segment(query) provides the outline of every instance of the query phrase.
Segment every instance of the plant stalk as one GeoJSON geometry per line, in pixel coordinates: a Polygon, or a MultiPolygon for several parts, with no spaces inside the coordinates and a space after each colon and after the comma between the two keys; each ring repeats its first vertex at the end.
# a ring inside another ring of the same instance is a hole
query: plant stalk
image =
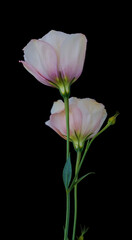
{"type": "MultiPolygon", "coordinates": [[[[75,240],[76,231],[77,217],[77,183],[74,187],[74,218],[73,229],[72,240],[75,240]]],[[[75,169],[76,182],[78,179],[78,174],[77,176],[78,170],[78,169],[81,157],[81,153],[80,148],[77,152],[77,157],[75,169]]]]}
{"type": "MultiPolygon", "coordinates": [[[[64,99],[65,108],[66,120],[67,137],[66,152],[66,162],[69,157],[70,146],[69,145],[69,97],[67,96],[65,96],[64,99]]],[[[65,225],[64,236],[64,240],[68,240],[69,223],[70,217],[70,192],[66,192],[66,218],[65,225]]]]}

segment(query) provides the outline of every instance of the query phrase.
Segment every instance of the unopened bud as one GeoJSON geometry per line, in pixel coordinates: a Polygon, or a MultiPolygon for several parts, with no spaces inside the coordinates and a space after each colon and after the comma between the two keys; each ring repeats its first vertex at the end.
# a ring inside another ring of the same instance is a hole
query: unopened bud
{"type": "Polygon", "coordinates": [[[84,238],[85,237],[81,236],[77,239],[80,240],[84,240],[84,238]]]}
{"type": "Polygon", "coordinates": [[[119,112],[116,112],[116,114],[108,119],[108,124],[113,125],[116,123],[116,119],[119,114],[119,112]]]}
{"type": "Polygon", "coordinates": [[[77,239],[80,240],[84,240],[84,238],[85,237],[81,236],[77,239]]]}

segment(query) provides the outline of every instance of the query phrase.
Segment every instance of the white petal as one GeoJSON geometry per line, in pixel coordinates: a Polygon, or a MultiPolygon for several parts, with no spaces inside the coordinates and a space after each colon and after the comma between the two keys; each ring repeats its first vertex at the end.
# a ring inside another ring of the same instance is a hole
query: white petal
{"type": "Polygon", "coordinates": [[[54,81],[55,78],[58,77],[57,66],[57,57],[55,52],[53,48],[48,44],[40,40],[31,40],[24,49],[24,57],[25,61],[31,65],[43,76],[47,79],[53,81],[54,81]]]}
{"type": "MultiPolygon", "coordinates": [[[[78,102],[78,107],[81,109],[83,117],[82,123],[82,127],[81,134],[86,136],[91,133],[94,133],[94,135],[98,132],[104,121],[107,115],[106,111],[103,104],[99,103],[93,99],[87,98],[83,98],[85,99],[80,99],[78,102]]],[[[93,136],[92,134],[91,136],[93,136]]]]}
{"type": "Polygon", "coordinates": [[[58,57],[59,57],[60,53],[60,48],[63,42],[63,41],[70,35],[63,32],[52,30],[51,31],[46,34],[46,35],[41,38],[41,40],[42,40],[50,44],[55,50],[58,57]]]}
{"type": "Polygon", "coordinates": [[[66,38],[61,47],[60,54],[60,64],[59,68],[64,78],[66,76],[70,80],[76,78],[76,79],[81,75],[84,63],[86,50],[86,45],[87,41],[86,37],[82,34],[71,34],[66,38]]]}
{"type": "MultiPolygon", "coordinates": [[[[91,138],[96,135],[102,126],[107,116],[107,113],[105,109],[101,109],[103,110],[99,113],[101,114],[98,113],[98,122],[94,123],[96,124],[94,125],[93,126],[92,132],[94,133],[89,137],[91,138]]],[[[96,116],[95,117],[96,119],[96,116]]]]}
{"type": "Polygon", "coordinates": [[[54,102],[51,110],[51,114],[58,113],[64,110],[65,109],[64,102],[61,100],[57,100],[59,101],[54,102]]]}
{"type": "Polygon", "coordinates": [[[69,100],[69,105],[72,104],[78,104],[78,102],[79,98],[73,97],[72,96],[69,100]]]}

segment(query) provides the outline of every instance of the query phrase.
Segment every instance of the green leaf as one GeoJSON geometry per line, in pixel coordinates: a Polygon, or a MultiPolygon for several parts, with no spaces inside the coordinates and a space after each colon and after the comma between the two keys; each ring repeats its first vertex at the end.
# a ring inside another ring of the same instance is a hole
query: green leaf
{"type": "Polygon", "coordinates": [[[66,189],[67,191],[71,180],[72,174],[72,167],[70,157],[70,153],[69,156],[65,164],[63,171],[63,181],[66,189]]]}
{"type": "MultiPolygon", "coordinates": [[[[80,182],[85,178],[90,175],[93,174],[95,174],[95,172],[90,172],[86,174],[80,178],[76,181],[75,182],[73,186],[72,187],[72,188],[80,182]]],[[[71,188],[71,190],[72,190],[72,189],[71,188]]]]}

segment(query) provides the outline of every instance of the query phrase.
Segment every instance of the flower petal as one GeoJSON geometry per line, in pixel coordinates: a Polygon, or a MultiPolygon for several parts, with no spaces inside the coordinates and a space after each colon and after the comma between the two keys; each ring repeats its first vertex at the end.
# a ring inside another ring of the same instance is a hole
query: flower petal
{"type": "Polygon", "coordinates": [[[57,63],[57,57],[55,52],[53,48],[49,44],[44,42],[40,40],[31,40],[24,49],[24,57],[25,61],[31,65],[43,76],[47,79],[48,79],[54,82],[56,78],[57,76],[58,78],[57,63]]]}
{"type": "Polygon", "coordinates": [[[54,102],[51,110],[51,114],[58,113],[64,110],[65,109],[64,102],[61,100],[57,100],[59,101],[54,102]]]}
{"type": "Polygon", "coordinates": [[[61,47],[60,54],[60,64],[59,69],[62,74],[63,77],[67,77],[70,81],[76,78],[76,79],[81,75],[83,67],[85,56],[87,39],[86,38],[83,34],[71,34],[66,38],[61,47]]]}
{"type": "Polygon", "coordinates": [[[69,112],[69,119],[70,131],[70,135],[71,137],[77,134],[79,136],[81,131],[82,123],[82,114],[80,109],[75,105],[72,105],[68,108],[70,109],[69,112]]]}
{"type": "Polygon", "coordinates": [[[91,131],[94,133],[89,137],[91,138],[97,134],[104,122],[107,116],[106,110],[104,109],[102,109],[102,111],[96,113],[93,117],[94,119],[98,119],[98,121],[94,122],[96,121],[93,121],[93,125],[91,131]]]}
{"type": "Polygon", "coordinates": [[[60,53],[60,48],[63,42],[63,41],[70,35],[63,32],[52,30],[49,32],[40,39],[50,44],[55,50],[58,57],[59,57],[60,53]]]}
{"type": "Polygon", "coordinates": [[[50,116],[50,120],[45,123],[47,125],[53,129],[55,131],[62,137],[65,139],[66,139],[66,122],[65,115],[65,111],[64,111],[57,113],[53,114],[50,116]]]}
{"type": "Polygon", "coordinates": [[[85,136],[90,135],[88,134],[94,133],[89,137],[92,137],[98,132],[104,121],[107,115],[105,108],[104,110],[104,105],[95,101],[94,99],[86,98],[84,99],[80,99],[82,100],[78,101],[78,107],[81,109],[83,117],[82,126],[81,134],[85,136]]]}
{"type": "Polygon", "coordinates": [[[45,124],[55,131],[57,133],[63,138],[66,139],[66,136],[65,136],[61,133],[59,129],[58,129],[52,124],[50,120],[49,119],[46,123],[45,121],[45,124]]]}
{"type": "Polygon", "coordinates": [[[37,80],[46,85],[49,86],[53,87],[48,80],[45,79],[33,66],[28,63],[24,61],[20,61],[29,73],[31,73],[37,80]]]}

